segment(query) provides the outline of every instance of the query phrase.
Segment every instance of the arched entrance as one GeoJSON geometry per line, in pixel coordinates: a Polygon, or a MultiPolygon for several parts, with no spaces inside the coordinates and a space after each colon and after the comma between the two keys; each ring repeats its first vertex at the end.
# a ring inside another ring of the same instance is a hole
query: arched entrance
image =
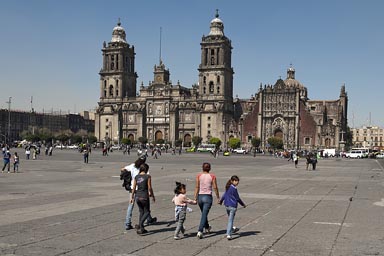
{"type": "Polygon", "coordinates": [[[157,131],[155,134],[155,141],[162,140],[163,140],[163,133],[161,131],[157,131]]]}
{"type": "Polygon", "coordinates": [[[274,137],[275,137],[279,138],[283,140],[283,133],[281,129],[276,129],[274,133],[274,137]]]}
{"type": "Polygon", "coordinates": [[[190,147],[192,143],[192,138],[190,134],[186,134],[184,137],[184,146],[186,147],[190,147]]]}

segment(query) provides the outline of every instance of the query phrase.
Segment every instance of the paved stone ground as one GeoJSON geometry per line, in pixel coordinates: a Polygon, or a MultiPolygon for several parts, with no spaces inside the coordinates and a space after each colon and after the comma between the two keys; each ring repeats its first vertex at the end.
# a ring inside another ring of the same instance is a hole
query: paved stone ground
{"type": "MultiPolygon", "coordinates": [[[[102,157],[100,151],[92,151],[89,164],[82,163],[82,155],[72,150],[55,150],[52,157],[44,156],[37,160],[25,160],[22,152],[20,173],[0,174],[0,255],[135,255],[139,256],[154,255],[264,255],[268,256],[319,255],[384,255],[384,200],[383,161],[371,159],[320,159],[317,171],[306,171],[303,158],[299,162],[299,167],[295,169],[292,162],[267,156],[234,155],[215,159],[207,154],[183,154],[179,156],[164,154],[158,159],[148,158],[157,202],[151,205],[153,216],[158,217],[159,223],[147,227],[150,233],[140,237],[133,231],[124,231],[124,221],[128,199],[119,179],[120,167],[137,159],[135,155],[125,156],[117,150],[107,157],[102,157]],[[222,194],[226,182],[232,174],[240,176],[239,193],[249,207],[239,208],[234,223],[241,231],[229,242],[225,237],[227,217],[223,206],[214,205],[208,216],[214,231],[199,241],[196,236],[200,215],[198,206],[190,206],[194,210],[187,215],[186,226],[188,236],[176,242],[173,238],[175,226],[173,222],[174,208],[171,202],[175,180],[187,183],[187,194],[192,198],[195,177],[204,161],[212,162],[212,170],[218,177],[218,183],[222,194]]],[[[132,218],[138,220],[138,211],[136,206],[132,218]]]]}

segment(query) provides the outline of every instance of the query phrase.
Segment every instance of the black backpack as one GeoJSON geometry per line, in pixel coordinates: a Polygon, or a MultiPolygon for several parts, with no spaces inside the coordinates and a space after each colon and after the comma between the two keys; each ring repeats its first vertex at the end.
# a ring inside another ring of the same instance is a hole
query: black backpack
{"type": "Polygon", "coordinates": [[[131,172],[126,170],[125,170],[121,172],[120,176],[120,180],[123,180],[122,187],[124,187],[127,191],[131,192],[132,191],[131,187],[131,183],[132,179],[131,172]]]}

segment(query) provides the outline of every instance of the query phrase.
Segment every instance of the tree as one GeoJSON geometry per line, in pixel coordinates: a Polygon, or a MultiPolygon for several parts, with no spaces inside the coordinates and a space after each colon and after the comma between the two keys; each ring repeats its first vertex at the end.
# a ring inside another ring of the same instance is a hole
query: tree
{"type": "Polygon", "coordinates": [[[259,148],[259,147],[261,143],[261,139],[257,137],[253,137],[255,138],[252,138],[251,143],[254,148],[259,148]]]}
{"type": "Polygon", "coordinates": [[[180,147],[182,144],[182,139],[179,139],[175,141],[175,145],[176,147],[180,147]]]}
{"type": "Polygon", "coordinates": [[[97,142],[97,137],[93,135],[89,135],[91,136],[88,136],[88,143],[92,144],[97,142]]]}
{"type": "Polygon", "coordinates": [[[216,145],[216,149],[220,148],[221,144],[222,143],[220,139],[215,137],[211,137],[213,138],[210,138],[209,142],[210,144],[214,144],[216,145]]]}
{"type": "Polygon", "coordinates": [[[233,138],[235,137],[229,139],[229,147],[233,149],[238,148],[240,147],[241,143],[240,139],[238,138],[233,138]]]}
{"type": "Polygon", "coordinates": [[[275,137],[269,137],[271,138],[267,138],[269,139],[267,140],[270,145],[273,149],[283,149],[283,142],[281,138],[275,137]]]}
{"type": "Polygon", "coordinates": [[[148,142],[147,138],[143,137],[139,137],[138,140],[141,144],[146,144],[148,142]]]}
{"type": "Polygon", "coordinates": [[[71,136],[71,141],[72,143],[76,143],[77,144],[82,143],[82,139],[83,139],[81,135],[75,134],[71,136]]]}
{"type": "Polygon", "coordinates": [[[128,145],[132,144],[131,140],[127,138],[122,138],[121,143],[125,145],[128,145]]]}
{"type": "Polygon", "coordinates": [[[156,144],[164,144],[165,140],[164,142],[164,139],[157,139],[156,142],[156,144]]]}
{"type": "Polygon", "coordinates": [[[64,144],[68,141],[69,137],[69,136],[63,133],[64,134],[61,134],[56,137],[58,141],[59,140],[62,144],[64,144]]]}
{"type": "Polygon", "coordinates": [[[192,141],[195,147],[197,147],[202,142],[202,138],[198,136],[194,136],[192,139],[192,141]]]}

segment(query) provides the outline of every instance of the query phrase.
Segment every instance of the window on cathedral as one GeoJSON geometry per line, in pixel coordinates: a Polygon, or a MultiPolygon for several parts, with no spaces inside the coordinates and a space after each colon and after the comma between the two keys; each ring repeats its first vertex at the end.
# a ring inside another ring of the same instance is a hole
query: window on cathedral
{"type": "Polygon", "coordinates": [[[111,70],[114,70],[114,62],[112,62],[111,65],[111,70]]]}
{"type": "Polygon", "coordinates": [[[217,90],[217,94],[220,94],[220,87],[218,85],[217,90]]]}
{"type": "Polygon", "coordinates": [[[203,94],[206,94],[206,87],[203,87],[203,94]]]}
{"type": "Polygon", "coordinates": [[[113,96],[113,85],[110,85],[109,90],[109,96],[113,96]]]}
{"type": "Polygon", "coordinates": [[[210,121],[211,119],[210,115],[209,117],[208,115],[207,120],[210,121]]]}
{"type": "Polygon", "coordinates": [[[119,95],[119,90],[116,90],[116,97],[120,96],[119,95]]]}
{"type": "Polygon", "coordinates": [[[313,106],[311,108],[312,111],[316,110],[316,108],[317,107],[313,106]]]}
{"type": "Polygon", "coordinates": [[[211,124],[209,124],[208,123],[207,128],[211,128],[211,124]]]}
{"type": "Polygon", "coordinates": [[[104,90],[104,97],[107,97],[107,90],[104,90]]]}
{"type": "Polygon", "coordinates": [[[304,144],[307,145],[311,144],[310,143],[310,138],[306,137],[305,140],[304,144]]]}
{"type": "Polygon", "coordinates": [[[107,85],[107,81],[105,79],[104,81],[104,89],[106,89],[107,85]]]}
{"type": "Polygon", "coordinates": [[[118,55],[116,55],[116,69],[119,69],[118,64],[119,63],[118,60],[118,55]]]}
{"type": "Polygon", "coordinates": [[[215,58],[213,57],[211,57],[211,65],[215,65],[215,58]]]}
{"type": "Polygon", "coordinates": [[[217,84],[220,84],[220,76],[217,76],[217,84]]]}
{"type": "Polygon", "coordinates": [[[204,75],[203,80],[203,84],[206,85],[206,77],[204,75]]]}
{"type": "Polygon", "coordinates": [[[214,85],[212,81],[211,81],[209,85],[209,93],[214,93],[214,85]]]}
{"type": "Polygon", "coordinates": [[[210,135],[211,133],[210,129],[209,131],[208,129],[207,134],[210,135]]]}

